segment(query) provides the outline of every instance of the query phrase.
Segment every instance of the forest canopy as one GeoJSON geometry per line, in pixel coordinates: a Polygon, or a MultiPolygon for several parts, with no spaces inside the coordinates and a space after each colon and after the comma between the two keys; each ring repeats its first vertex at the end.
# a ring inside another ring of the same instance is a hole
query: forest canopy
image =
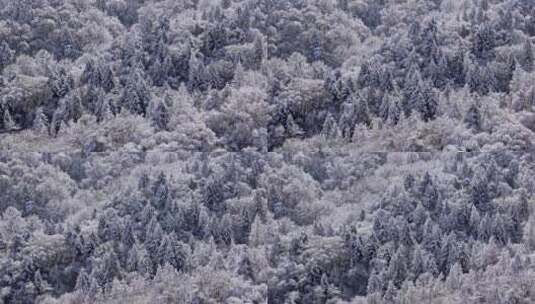
{"type": "Polygon", "coordinates": [[[535,1],[525,0],[0,0],[0,303],[279,303],[284,304],[535,303],[535,157],[535,1]]]}

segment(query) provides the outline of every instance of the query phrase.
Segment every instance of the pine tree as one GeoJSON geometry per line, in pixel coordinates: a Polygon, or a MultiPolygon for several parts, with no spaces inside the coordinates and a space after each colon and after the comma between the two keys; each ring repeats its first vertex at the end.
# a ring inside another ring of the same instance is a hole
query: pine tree
{"type": "Polygon", "coordinates": [[[330,114],[328,114],[324,121],[321,133],[324,138],[329,139],[337,139],[341,137],[341,132],[336,121],[335,121],[333,116],[330,114]]]}
{"type": "Polygon", "coordinates": [[[478,239],[482,241],[486,242],[491,238],[492,234],[492,222],[488,215],[485,215],[479,224],[478,230],[478,239]]]}
{"type": "Polygon", "coordinates": [[[419,48],[420,53],[427,61],[432,60],[432,57],[438,48],[438,28],[436,20],[434,18],[428,22],[421,32],[419,48]]]}
{"type": "Polygon", "coordinates": [[[382,122],[387,122],[390,110],[390,109],[392,105],[391,97],[388,95],[384,95],[382,101],[379,111],[379,117],[384,121],[382,122]]]}
{"type": "Polygon", "coordinates": [[[264,36],[260,33],[257,33],[257,34],[254,39],[253,44],[253,55],[254,53],[253,62],[253,67],[257,69],[261,67],[263,61],[267,59],[267,49],[265,44],[266,44],[264,36]]]}
{"type": "Polygon", "coordinates": [[[397,125],[400,120],[402,117],[402,112],[401,103],[399,99],[394,99],[392,102],[391,106],[389,107],[388,122],[392,125],[397,125]]]}
{"type": "Polygon", "coordinates": [[[328,301],[332,299],[336,298],[340,295],[340,291],[334,285],[330,283],[327,274],[323,273],[320,280],[320,284],[315,290],[315,294],[314,298],[317,302],[315,303],[329,303],[328,301]]]}
{"type": "Polygon", "coordinates": [[[43,279],[42,275],[40,270],[39,269],[35,272],[33,281],[35,288],[36,286],[37,291],[39,294],[43,294],[48,292],[52,290],[50,286],[47,281],[43,279]]]}
{"type": "Polygon", "coordinates": [[[473,104],[469,107],[468,111],[465,116],[464,121],[468,128],[472,129],[477,132],[481,131],[482,127],[482,121],[478,105],[477,104],[473,104]]]}
{"type": "Polygon", "coordinates": [[[125,248],[130,248],[135,244],[136,240],[136,233],[133,220],[130,217],[126,222],[124,229],[122,232],[121,238],[121,242],[127,247],[125,248]]]}
{"type": "Polygon", "coordinates": [[[132,113],[144,116],[146,116],[149,102],[150,98],[150,92],[145,77],[143,70],[139,67],[134,67],[132,72],[129,75],[126,81],[126,84],[122,96],[122,105],[132,113]]]}
{"type": "Polygon", "coordinates": [[[423,206],[432,211],[437,207],[438,201],[438,192],[431,176],[427,171],[420,185],[419,191],[422,203],[423,206]]]}
{"type": "Polygon", "coordinates": [[[72,76],[66,69],[64,66],[54,65],[56,66],[49,67],[47,72],[48,76],[48,81],[47,83],[54,97],[60,98],[66,96],[69,91],[73,89],[74,85],[74,80],[72,76]]]}
{"type": "Polygon", "coordinates": [[[3,116],[2,125],[4,130],[9,131],[16,129],[16,125],[10,113],[10,110],[6,107],[3,112],[3,116]]]}
{"type": "Polygon", "coordinates": [[[527,95],[525,104],[526,104],[529,111],[534,111],[535,109],[535,85],[533,86],[532,86],[527,95]]]}
{"type": "Polygon", "coordinates": [[[411,263],[410,274],[411,278],[413,281],[417,280],[419,276],[423,273],[427,271],[426,266],[425,258],[423,250],[420,246],[421,245],[417,245],[414,250],[411,263]]]}
{"type": "Polygon", "coordinates": [[[318,30],[314,30],[312,33],[311,41],[310,42],[311,46],[310,57],[313,61],[320,61],[324,55],[322,51],[323,49],[321,38],[321,34],[318,30]]]}
{"type": "Polygon", "coordinates": [[[141,246],[139,246],[136,250],[135,252],[137,255],[135,259],[136,263],[136,271],[137,271],[142,275],[151,276],[155,271],[155,267],[154,267],[149,254],[145,248],[141,246]]]}
{"type": "Polygon", "coordinates": [[[524,268],[524,266],[521,258],[519,253],[516,253],[512,261],[511,262],[511,268],[514,274],[518,275],[524,268]]]}
{"type": "Polygon", "coordinates": [[[224,195],[223,191],[224,191],[222,182],[218,177],[210,176],[203,187],[201,192],[202,197],[202,201],[205,206],[212,211],[220,213],[224,210],[223,200],[224,202],[224,195]]]}
{"type": "Polygon", "coordinates": [[[299,125],[295,122],[292,114],[289,114],[289,115],[286,121],[286,130],[287,134],[291,137],[300,137],[304,135],[304,132],[299,125]]]}
{"type": "Polygon", "coordinates": [[[251,225],[250,232],[248,238],[248,242],[249,246],[253,247],[257,247],[262,245],[266,243],[267,233],[265,225],[264,225],[260,219],[260,216],[257,215],[254,219],[251,225]]]}
{"type": "Polygon", "coordinates": [[[43,107],[39,107],[36,111],[35,116],[33,123],[33,129],[40,134],[47,134],[48,132],[48,124],[46,116],[43,111],[43,107]]]}
{"type": "Polygon", "coordinates": [[[472,206],[469,221],[469,228],[472,234],[477,235],[477,233],[481,219],[479,212],[475,206],[472,206]]]}
{"type": "Polygon", "coordinates": [[[522,51],[520,58],[520,62],[525,71],[530,72],[532,72],[534,68],[535,60],[535,56],[532,45],[531,39],[528,37],[525,42],[522,51]]]}
{"type": "Polygon", "coordinates": [[[129,272],[132,272],[137,271],[138,259],[137,244],[133,244],[133,246],[129,248],[125,265],[125,270],[129,272]]]}
{"type": "Polygon", "coordinates": [[[155,125],[158,130],[169,130],[169,128],[170,116],[169,111],[164,101],[163,100],[159,100],[153,114],[153,125],[155,125]]]}
{"type": "Polygon", "coordinates": [[[438,256],[440,248],[440,243],[442,232],[440,228],[430,219],[428,219],[424,225],[424,233],[422,243],[424,249],[434,256],[438,256]]]}
{"type": "Polygon", "coordinates": [[[494,207],[492,203],[493,192],[491,188],[492,185],[488,179],[488,174],[484,172],[477,172],[472,179],[470,187],[470,193],[473,204],[481,214],[493,211],[494,207]]]}
{"type": "Polygon", "coordinates": [[[221,5],[223,9],[227,9],[230,8],[231,4],[232,4],[232,0],[222,0],[221,3],[221,5]]]}
{"type": "Polygon", "coordinates": [[[14,62],[15,57],[15,53],[10,47],[6,41],[2,41],[0,45],[0,71],[1,71],[8,65],[14,62]]]}
{"type": "Polygon", "coordinates": [[[97,66],[96,62],[94,58],[90,58],[87,62],[81,76],[80,80],[82,84],[98,85],[100,82],[100,78],[98,74],[97,66]]]}
{"type": "Polygon", "coordinates": [[[411,65],[409,70],[405,77],[403,91],[403,98],[402,105],[403,111],[406,117],[409,117],[413,111],[417,109],[418,105],[417,99],[420,93],[420,86],[423,82],[419,69],[416,65],[411,65]]]}
{"type": "Polygon", "coordinates": [[[245,84],[245,71],[241,62],[238,62],[234,71],[234,74],[232,82],[232,86],[236,88],[239,88],[245,84]]]}
{"type": "Polygon", "coordinates": [[[82,269],[79,273],[76,280],[75,290],[79,291],[83,294],[88,294],[90,290],[91,286],[91,279],[84,268],[82,268],[82,269]]]}
{"type": "Polygon", "coordinates": [[[509,226],[509,225],[504,218],[504,217],[501,213],[497,213],[493,219],[492,226],[492,233],[497,243],[501,245],[505,245],[508,241],[510,237],[509,233],[510,235],[509,227],[506,227],[506,225],[509,226]]]}
{"type": "Polygon", "coordinates": [[[188,89],[191,91],[203,89],[205,84],[205,67],[202,61],[196,57],[196,55],[192,53],[190,57],[189,63],[189,67],[188,72],[189,70],[188,81],[188,89]]]}
{"type": "Polygon", "coordinates": [[[417,90],[414,96],[417,108],[421,115],[422,119],[426,122],[432,120],[436,118],[438,106],[438,102],[437,98],[435,94],[430,87],[429,83],[421,81],[418,85],[417,90]]]}
{"type": "Polygon", "coordinates": [[[254,272],[252,263],[248,253],[246,251],[242,256],[240,260],[237,272],[238,274],[243,276],[248,280],[252,280],[254,281],[255,274],[254,272]]]}
{"type": "Polygon", "coordinates": [[[354,98],[356,99],[352,99],[354,103],[355,108],[354,112],[355,118],[354,117],[355,124],[359,124],[369,126],[367,127],[371,126],[372,118],[371,120],[370,111],[368,106],[368,102],[363,98],[354,98]]]}
{"type": "Polygon", "coordinates": [[[228,246],[233,242],[234,238],[233,231],[232,226],[233,228],[233,223],[231,218],[229,214],[225,214],[221,219],[217,225],[216,231],[217,231],[216,235],[218,236],[218,240],[224,244],[224,245],[228,246]]]}
{"type": "Polygon", "coordinates": [[[377,272],[373,272],[370,276],[368,280],[367,289],[367,293],[369,294],[378,293],[382,294],[385,284],[384,277],[381,273],[377,272]]]}
{"type": "Polygon", "coordinates": [[[60,103],[58,107],[54,112],[50,126],[50,131],[49,131],[52,136],[57,137],[65,118],[65,105],[64,103],[60,103]]]}
{"type": "Polygon", "coordinates": [[[113,89],[115,88],[115,84],[114,75],[110,65],[103,62],[101,62],[98,66],[98,70],[100,78],[100,87],[102,87],[106,93],[108,93],[113,89]]]}
{"type": "Polygon", "coordinates": [[[147,251],[151,257],[156,258],[157,256],[157,251],[159,247],[161,241],[163,237],[163,231],[160,224],[157,220],[156,216],[154,216],[146,227],[145,248],[146,246],[147,251]]]}
{"type": "Polygon", "coordinates": [[[166,264],[170,264],[174,266],[176,257],[175,254],[176,241],[176,237],[174,238],[173,238],[169,235],[165,235],[162,240],[158,248],[157,253],[157,257],[156,259],[158,264],[162,266],[166,264]]]}
{"type": "Polygon", "coordinates": [[[460,289],[462,285],[462,268],[460,264],[459,263],[455,263],[451,268],[449,271],[449,274],[446,280],[446,284],[451,290],[455,291],[460,289]]]}
{"type": "Polygon", "coordinates": [[[524,237],[524,242],[531,250],[535,250],[535,215],[532,214],[526,224],[526,230],[527,230],[524,237]]]}
{"type": "Polygon", "coordinates": [[[113,114],[111,108],[110,102],[107,98],[104,98],[100,99],[100,104],[96,113],[95,114],[97,118],[97,122],[99,123],[107,121],[113,117],[113,114]]]}
{"type": "Polygon", "coordinates": [[[458,245],[459,243],[453,232],[452,232],[442,239],[442,242],[440,250],[440,254],[437,260],[439,263],[439,267],[442,273],[446,273],[449,271],[450,267],[454,265],[458,260],[460,255],[460,251],[458,245]]]}
{"type": "Polygon", "coordinates": [[[83,98],[83,103],[84,107],[92,114],[96,116],[99,111],[103,103],[105,98],[105,94],[102,88],[99,87],[94,85],[90,84],[87,89],[83,98]]]}
{"type": "Polygon", "coordinates": [[[393,284],[398,287],[402,287],[401,286],[405,279],[407,274],[407,266],[408,262],[402,248],[405,246],[401,246],[396,252],[393,256],[390,262],[388,270],[388,276],[393,284]]]}
{"type": "Polygon", "coordinates": [[[492,26],[487,23],[482,23],[476,30],[474,34],[473,32],[472,52],[477,58],[486,61],[490,60],[494,58],[494,48],[496,44],[496,34],[492,26]]]}
{"type": "Polygon", "coordinates": [[[394,283],[391,280],[388,284],[387,288],[383,297],[384,301],[385,304],[395,304],[396,302],[397,294],[397,290],[394,283]]]}
{"type": "Polygon", "coordinates": [[[163,172],[161,172],[152,187],[152,192],[153,196],[152,200],[153,204],[157,210],[162,210],[166,207],[169,200],[170,199],[169,194],[169,188],[166,176],[163,172]]]}
{"type": "Polygon", "coordinates": [[[151,76],[152,82],[154,85],[160,87],[164,85],[167,78],[167,74],[165,72],[164,66],[159,58],[156,58],[156,59],[152,64],[149,69],[149,75],[151,76]]]}

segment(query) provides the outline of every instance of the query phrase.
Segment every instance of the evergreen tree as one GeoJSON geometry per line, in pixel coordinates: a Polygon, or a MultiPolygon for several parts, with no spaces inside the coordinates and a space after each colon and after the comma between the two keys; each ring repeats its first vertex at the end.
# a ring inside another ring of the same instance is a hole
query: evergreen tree
{"type": "Polygon", "coordinates": [[[1,71],[8,65],[14,62],[15,58],[15,51],[12,50],[6,41],[2,41],[0,45],[0,71],[1,71]]]}
{"type": "Polygon", "coordinates": [[[242,66],[241,62],[238,62],[234,71],[234,77],[233,75],[232,85],[236,88],[238,88],[245,84],[245,71],[243,65],[242,66]]]}
{"type": "Polygon", "coordinates": [[[354,111],[354,117],[353,122],[354,120],[355,124],[360,124],[364,125],[371,126],[371,119],[367,101],[363,98],[356,98],[352,99],[355,108],[354,111]]]}
{"type": "Polygon", "coordinates": [[[488,178],[483,175],[486,173],[477,173],[473,178],[471,183],[470,192],[473,204],[477,208],[480,213],[485,213],[493,211],[494,207],[492,201],[493,192],[490,186],[488,178]]]}
{"type": "Polygon", "coordinates": [[[390,281],[388,284],[387,288],[383,297],[385,304],[395,304],[396,302],[397,294],[397,290],[393,281],[390,281]]]}
{"type": "Polygon", "coordinates": [[[39,107],[36,111],[35,116],[33,123],[33,129],[37,132],[41,134],[48,134],[48,122],[46,116],[43,111],[43,107],[39,107]]]}
{"type": "Polygon", "coordinates": [[[414,250],[411,263],[410,262],[411,267],[410,271],[411,279],[414,281],[423,273],[427,271],[425,257],[422,248],[418,245],[417,244],[414,250]]]}
{"type": "Polygon", "coordinates": [[[423,57],[427,60],[432,60],[432,56],[437,52],[438,48],[438,28],[436,20],[433,17],[426,25],[421,32],[420,42],[419,47],[419,51],[423,57]]]}
{"type": "Polygon", "coordinates": [[[462,268],[460,264],[459,263],[455,263],[451,268],[449,271],[449,274],[446,280],[446,285],[452,290],[457,290],[461,288],[462,284],[462,268]]]}
{"type": "Polygon", "coordinates": [[[386,283],[384,280],[384,276],[381,273],[375,272],[370,275],[370,276],[368,280],[367,290],[367,294],[382,293],[386,283]]]}
{"type": "Polygon", "coordinates": [[[474,131],[478,132],[482,130],[482,119],[480,113],[479,107],[477,104],[473,104],[469,107],[468,111],[465,116],[464,121],[468,128],[473,129],[474,131]]]}
{"type": "Polygon", "coordinates": [[[438,102],[437,98],[428,83],[423,81],[418,84],[417,90],[413,96],[415,99],[416,106],[422,118],[426,122],[435,119],[437,114],[438,102]]]}
{"type": "Polygon", "coordinates": [[[92,58],[90,58],[87,62],[83,71],[80,79],[82,84],[98,85],[100,82],[100,78],[98,73],[96,61],[92,58]]]}
{"type": "Polygon", "coordinates": [[[84,294],[88,294],[90,290],[91,286],[91,280],[85,269],[82,269],[79,273],[76,280],[76,284],[75,289],[83,293],[84,294]]]}
{"type": "Polygon", "coordinates": [[[167,179],[164,173],[161,172],[152,187],[152,192],[153,196],[152,200],[153,204],[157,210],[163,210],[167,205],[170,199],[169,195],[169,189],[167,179]]]}
{"type": "Polygon", "coordinates": [[[100,103],[97,110],[95,114],[97,118],[98,123],[107,121],[113,117],[113,112],[112,114],[111,106],[109,100],[103,97],[103,98],[98,99],[100,103]]]}
{"type": "Polygon", "coordinates": [[[324,138],[329,139],[333,139],[333,140],[337,139],[341,137],[341,132],[339,128],[337,123],[332,115],[328,114],[328,115],[325,119],[321,133],[324,138]]]}
{"type": "Polygon", "coordinates": [[[163,231],[160,224],[154,215],[146,227],[145,238],[145,246],[150,256],[155,259],[157,257],[157,253],[158,249],[163,237],[163,231]]]}
{"type": "Polygon", "coordinates": [[[419,191],[422,202],[422,205],[431,211],[435,210],[438,204],[438,199],[439,197],[438,192],[431,176],[427,171],[420,185],[419,191]]]}
{"type": "Polygon", "coordinates": [[[160,130],[169,130],[169,128],[170,116],[169,111],[164,101],[163,100],[159,100],[153,114],[153,123],[159,131],[160,130]]]}
{"type": "Polygon", "coordinates": [[[56,65],[49,68],[47,72],[48,74],[48,81],[47,83],[54,97],[60,98],[66,96],[69,91],[73,89],[74,85],[74,80],[72,76],[66,69],[64,66],[56,65]]]}
{"type": "Polygon", "coordinates": [[[488,23],[484,23],[478,26],[473,34],[472,49],[472,53],[479,59],[486,61],[494,59],[494,48],[496,45],[496,34],[492,26],[488,23]]]}
{"type": "Polygon", "coordinates": [[[10,113],[10,111],[7,107],[5,110],[4,108],[3,114],[2,125],[4,130],[9,131],[16,129],[16,125],[10,113]]]}
{"type": "Polygon", "coordinates": [[[481,219],[479,212],[475,206],[472,206],[469,221],[469,228],[471,232],[475,235],[477,235],[477,233],[481,219]]]}
{"type": "Polygon", "coordinates": [[[47,281],[43,279],[42,275],[40,270],[39,269],[35,272],[33,281],[35,288],[36,286],[37,291],[39,294],[43,294],[48,292],[51,291],[51,288],[47,281]]]}
{"type": "Polygon", "coordinates": [[[303,134],[304,136],[304,132],[301,128],[294,120],[293,116],[290,114],[287,119],[286,122],[286,131],[290,137],[301,137],[303,134]]]}
{"type": "Polygon", "coordinates": [[[164,85],[167,78],[167,75],[160,59],[158,58],[157,57],[149,68],[148,74],[151,76],[152,81],[152,85],[160,87],[164,85]]]}
{"type": "Polygon", "coordinates": [[[62,103],[54,112],[52,118],[52,120],[50,126],[50,131],[49,131],[52,136],[57,137],[65,118],[65,103],[62,103]]]}
{"type": "Polygon", "coordinates": [[[267,59],[267,49],[265,45],[265,39],[261,33],[257,33],[257,34],[254,39],[253,44],[253,67],[257,69],[261,67],[263,61],[267,59]]]}
{"type": "Polygon", "coordinates": [[[393,256],[390,262],[388,270],[388,276],[393,284],[400,287],[404,281],[407,274],[408,261],[404,251],[408,250],[402,245],[396,252],[393,256]]]}
{"type": "Polygon", "coordinates": [[[123,89],[122,100],[122,105],[132,113],[144,116],[146,116],[148,106],[151,95],[142,69],[138,67],[134,67],[126,80],[125,88],[123,89]]]}
{"type": "Polygon", "coordinates": [[[202,89],[204,88],[205,80],[205,67],[203,63],[195,54],[191,54],[189,62],[188,89],[191,91],[202,89]]]}
{"type": "Polygon", "coordinates": [[[521,64],[525,71],[530,72],[532,72],[534,68],[535,60],[535,56],[532,45],[531,39],[528,37],[525,42],[519,60],[521,64]]]}
{"type": "Polygon", "coordinates": [[[409,70],[405,77],[403,91],[403,97],[402,105],[403,111],[406,117],[408,117],[412,114],[413,110],[416,110],[418,106],[418,100],[420,100],[424,97],[421,93],[420,89],[423,82],[419,69],[414,65],[412,65],[409,70]]]}

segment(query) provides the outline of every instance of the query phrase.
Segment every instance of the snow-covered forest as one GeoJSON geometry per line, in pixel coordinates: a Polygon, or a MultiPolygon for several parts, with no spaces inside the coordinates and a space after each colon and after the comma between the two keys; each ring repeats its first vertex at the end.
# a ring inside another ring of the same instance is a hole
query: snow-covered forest
{"type": "Polygon", "coordinates": [[[421,304],[535,304],[535,0],[0,0],[0,304],[172,303],[177,304],[421,304]]]}

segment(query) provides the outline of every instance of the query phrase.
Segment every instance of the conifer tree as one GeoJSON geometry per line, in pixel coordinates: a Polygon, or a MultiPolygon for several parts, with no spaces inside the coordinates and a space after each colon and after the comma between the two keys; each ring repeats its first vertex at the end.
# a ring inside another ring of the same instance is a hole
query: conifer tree
{"type": "Polygon", "coordinates": [[[6,41],[2,41],[0,45],[0,71],[2,71],[5,67],[13,62],[15,58],[15,51],[12,50],[9,45],[6,41]]]}
{"type": "Polygon", "coordinates": [[[43,107],[39,107],[36,111],[35,116],[33,123],[33,129],[40,134],[48,134],[48,122],[46,116],[43,111],[43,107]]]}
{"type": "Polygon", "coordinates": [[[3,112],[3,116],[2,125],[4,130],[9,131],[14,130],[16,127],[16,125],[10,113],[10,110],[6,108],[3,112]]]}
{"type": "Polygon", "coordinates": [[[132,113],[144,116],[146,116],[149,102],[151,95],[149,90],[148,85],[145,79],[145,75],[143,71],[140,67],[134,67],[127,78],[125,88],[123,89],[122,100],[122,105],[132,113]]]}
{"type": "Polygon", "coordinates": [[[532,72],[534,68],[535,60],[535,56],[532,45],[531,39],[528,37],[525,42],[523,46],[522,52],[520,57],[520,61],[522,65],[523,68],[528,72],[532,72]]]}
{"type": "Polygon", "coordinates": [[[153,118],[153,123],[158,130],[169,130],[170,114],[168,108],[163,100],[159,100],[154,111],[153,118]]]}

